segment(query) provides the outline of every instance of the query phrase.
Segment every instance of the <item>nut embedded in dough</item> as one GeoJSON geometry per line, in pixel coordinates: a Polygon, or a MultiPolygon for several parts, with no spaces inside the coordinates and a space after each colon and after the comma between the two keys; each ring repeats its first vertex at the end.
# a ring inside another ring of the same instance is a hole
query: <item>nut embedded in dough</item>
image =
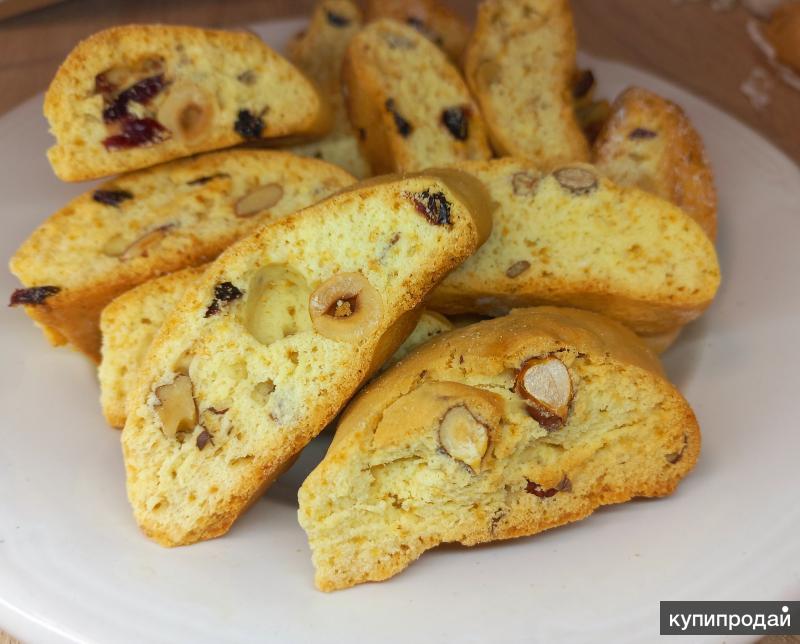
{"type": "Polygon", "coordinates": [[[487,450],[489,438],[487,427],[476,418],[465,405],[458,405],[448,410],[441,421],[439,429],[439,441],[443,450],[451,457],[465,464],[473,473],[477,473],[480,469],[481,462],[487,450]]]}
{"type": "Polygon", "coordinates": [[[191,431],[197,423],[198,417],[196,403],[194,399],[192,382],[188,375],[179,373],[171,383],[159,386],[154,390],[159,403],[153,407],[159,418],[163,434],[169,438],[175,438],[179,433],[191,431]]]}
{"type": "Polygon", "coordinates": [[[381,295],[361,273],[341,273],[330,278],[314,291],[309,300],[309,309],[312,322],[317,332],[333,340],[356,341],[374,329],[381,321],[383,316],[381,295]]]}
{"type": "Polygon", "coordinates": [[[573,387],[566,365],[560,360],[552,356],[541,358],[533,358],[526,361],[520,369],[516,377],[515,391],[526,400],[530,415],[549,431],[557,429],[565,424],[569,411],[569,405],[573,396],[573,387]]]}

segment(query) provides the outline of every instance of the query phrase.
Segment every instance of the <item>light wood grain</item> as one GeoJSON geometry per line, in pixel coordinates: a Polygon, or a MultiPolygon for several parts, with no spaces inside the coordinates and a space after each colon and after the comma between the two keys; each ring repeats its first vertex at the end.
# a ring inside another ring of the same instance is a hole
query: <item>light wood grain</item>
{"type": "MultiPolygon", "coordinates": [[[[776,80],[769,105],[762,111],[755,110],[739,89],[755,65],[767,66],[747,35],[744,27],[749,17],[743,10],[713,12],[709,2],[674,3],[670,0],[573,0],[581,47],[587,51],[631,63],[679,83],[734,115],[772,140],[796,161],[800,161],[800,134],[796,116],[800,113],[800,93],[776,80]]],[[[0,114],[45,89],[62,59],[79,40],[107,26],[133,22],[162,22],[224,27],[308,13],[313,0],[174,0],[170,2],[157,0],[72,0],[64,3],[0,22],[0,114]]],[[[451,4],[467,16],[472,16],[476,2],[469,0],[453,0],[451,4]]],[[[766,637],[762,644],[800,644],[800,637],[766,637]]],[[[0,644],[17,644],[15,640],[0,631],[0,644]]]]}

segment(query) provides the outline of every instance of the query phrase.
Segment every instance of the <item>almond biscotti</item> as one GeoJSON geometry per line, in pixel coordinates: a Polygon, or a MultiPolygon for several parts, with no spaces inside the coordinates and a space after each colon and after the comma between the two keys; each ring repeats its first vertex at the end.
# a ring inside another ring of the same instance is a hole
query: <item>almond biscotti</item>
{"type": "Polygon", "coordinates": [[[544,169],[572,161],[586,161],[590,158],[588,144],[575,115],[572,96],[573,79],[576,71],[576,38],[568,0],[484,0],[479,6],[476,27],[466,48],[464,68],[467,81],[481,108],[493,147],[500,157],[508,155],[531,159],[544,169]]]}
{"type": "Polygon", "coordinates": [[[264,226],[223,253],[183,297],[152,342],[129,402],[128,416],[122,435],[129,498],[142,531],[163,545],[180,545],[221,535],[306,444],[330,422],[361,383],[385,361],[413,329],[421,302],[435,283],[479,246],[491,227],[489,204],[483,185],[465,173],[442,171],[366,182],[268,226],[264,226]]]}
{"type": "Polygon", "coordinates": [[[256,35],[243,31],[232,32],[163,25],[128,25],[104,30],[79,43],[59,68],[45,96],[44,112],[57,143],[47,153],[57,177],[67,181],[80,181],[143,168],[200,152],[223,148],[258,139],[323,133],[329,125],[329,115],[325,102],[311,82],[301,72],[263,43],[256,35]]]}
{"type": "Polygon", "coordinates": [[[564,166],[544,174],[530,161],[507,158],[484,162],[460,163],[458,167],[483,180],[497,205],[493,233],[482,249],[451,273],[433,293],[427,305],[446,314],[469,313],[500,315],[515,307],[554,304],[592,310],[616,319],[643,336],[660,336],[698,317],[712,301],[721,279],[715,249],[699,225],[674,205],[642,190],[617,186],[586,164],[564,166]]]}
{"type": "Polygon", "coordinates": [[[463,159],[488,159],[491,155],[482,118],[459,72],[437,47],[413,28],[395,21],[384,19],[370,24],[352,39],[345,56],[343,75],[347,93],[346,98],[351,121],[361,137],[362,149],[369,160],[374,174],[411,171],[437,166],[463,159]]]}
{"type": "MultiPolygon", "coordinates": [[[[107,422],[113,427],[123,427],[127,416],[127,401],[130,391],[134,388],[140,365],[157,331],[178,303],[183,295],[198,279],[206,267],[197,267],[182,270],[149,281],[121,295],[104,308],[101,315],[100,326],[102,338],[102,359],[98,368],[98,376],[101,392],[101,406],[107,422]]],[[[415,328],[386,364],[385,368],[397,362],[417,347],[436,335],[451,329],[451,325],[444,316],[430,311],[423,311],[415,328]]]]}
{"type": "Polygon", "coordinates": [[[716,237],[717,219],[717,198],[712,171],[700,136],[685,113],[678,105],[645,89],[633,87],[623,92],[614,103],[610,117],[601,131],[593,150],[596,167],[619,185],[635,186],[658,195],[676,204],[697,221],[712,240],[716,237]]]}
{"type": "Polygon", "coordinates": [[[361,29],[362,23],[361,13],[357,5],[351,0],[322,0],[316,4],[307,28],[290,41],[287,52],[289,60],[310,77],[325,94],[331,109],[333,125],[329,133],[319,140],[292,147],[292,151],[303,156],[312,156],[338,165],[360,179],[370,175],[369,165],[362,153],[357,139],[357,135],[349,121],[342,93],[341,69],[345,51],[352,37],[361,29]]]}
{"type": "Polygon", "coordinates": [[[385,18],[389,18],[413,27],[446,52],[454,63],[459,64],[469,35],[469,28],[465,21],[448,7],[437,0],[366,0],[366,17],[369,22],[385,18]]]}
{"type": "Polygon", "coordinates": [[[209,262],[234,241],[264,222],[279,218],[311,204],[355,182],[352,176],[336,166],[283,152],[263,150],[234,150],[178,161],[119,177],[77,198],[47,220],[21,245],[9,263],[11,271],[24,285],[11,296],[11,305],[24,305],[27,314],[41,327],[54,345],[68,343],[95,360],[99,360],[100,344],[99,321],[101,309],[121,293],[158,275],[209,262]]]}
{"type": "Polygon", "coordinates": [[[610,320],[585,311],[544,307],[517,310],[505,317],[472,325],[435,338],[366,388],[343,413],[333,443],[321,464],[310,474],[299,491],[299,520],[308,535],[319,589],[329,591],[395,576],[427,550],[443,543],[457,542],[468,545],[525,536],[587,517],[598,507],[639,497],[668,496],[695,464],[700,448],[700,431],[690,406],[664,376],[657,359],[634,334],[610,320]]]}

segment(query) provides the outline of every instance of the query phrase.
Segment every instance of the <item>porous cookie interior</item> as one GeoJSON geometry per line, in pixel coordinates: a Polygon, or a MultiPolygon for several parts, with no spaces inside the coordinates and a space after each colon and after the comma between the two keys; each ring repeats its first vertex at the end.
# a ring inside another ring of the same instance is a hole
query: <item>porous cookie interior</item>
{"type": "Polygon", "coordinates": [[[385,115],[383,127],[389,128],[389,138],[397,170],[415,170],[445,164],[456,159],[483,159],[489,156],[482,120],[460,75],[439,49],[414,29],[391,20],[380,20],[368,26],[353,41],[358,47],[351,47],[351,56],[362,58],[355,65],[358,74],[367,75],[366,81],[377,88],[376,95],[369,97],[385,115]]]}
{"type": "Polygon", "coordinates": [[[319,587],[329,591],[363,581],[384,579],[402,570],[424,551],[440,543],[456,541],[467,545],[534,533],[587,515],[600,505],[625,501],[635,496],[655,496],[669,493],[694,462],[698,447],[696,427],[688,407],[668,384],[644,369],[603,356],[586,354],[569,345],[532,343],[530,359],[520,360],[519,355],[472,359],[462,346],[433,355],[438,339],[424,348],[430,367],[415,378],[388,381],[363,403],[371,412],[352,411],[355,418],[344,417],[328,456],[300,489],[300,521],[309,536],[319,587]],[[570,392],[566,410],[557,423],[535,419],[531,401],[520,393],[519,374],[530,360],[556,361],[568,374],[570,392]]]}
{"type": "Polygon", "coordinates": [[[146,360],[123,435],[126,456],[129,495],[140,523],[148,534],[164,544],[185,543],[222,534],[250,500],[333,416],[366,376],[381,338],[403,314],[415,308],[435,281],[475,247],[477,235],[470,215],[444,183],[418,176],[387,188],[379,185],[339,195],[292,218],[264,228],[227,251],[199,281],[196,293],[189,293],[159,333],[146,360]],[[447,222],[434,223],[420,211],[418,200],[438,192],[449,204],[447,222]],[[183,400],[180,413],[171,420],[162,418],[172,407],[173,394],[183,400]]]}
{"type": "Polygon", "coordinates": [[[534,160],[544,169],[558,163],[588,159],[588,147],[574,116],[571,94],[571,82],[575,65],[575,38],[571,14],[566,1],[538,0],[495,0],[481,7],[478,26],[468,47],[466,69],[473,89],[479,97],[497,152],[519,154],[534,160]]]}
{"type": "Polygon", "coordinates": [[[140,279],[212,259],[228,245],[263,222],[282,217],[319,200],[352,183],[354,179],[343,170],[314,159],[301,159],[287,153],[268,151],[236,151],[212,154],[120,177],[74,200],[37,229],[17,252],[11,262],[11,269],[25,285],[53,284],[63,289],[86,288],[111,280],[140,279]]]}
{"type": "Polygon", "coordinates": [[[132,25],[101,32],[78,46],[65,61],[46,96],[45,111],[58,144],[48,152],[57,172],[69,180],[83,177],[84,166],[91,169],[85,176],[102,176],[120,168],[140,167],[199,150],[214,149],[246,139],[285,135],[311,129],[322,113],[320,99],[309,82],[253,34],[209,31],[194,28],[153,25],[132,25]]]}
{"type": "Polygon", "coordinates": [[[623,298],[667,306],[706,305],[713,296],[720,278],[714,249],[700,228],[676,207],[639,190],[618,188],[588,166],[574,165],[572,170],[543,174],[530,162],[511,158],[487,162],[459,164],[485,182],[498,206],[492,235],[480,250],[449,275],[433,296],[434,309],[444,303],[444,312],[468,311],[477,304],[479,310],[499,314],[514,306],[548,303],[572,304],[605,312],[633,325],[638,332],[659,331],[662,323],[672,330],[677,320],[632,309],[626,312],[623,298]],[[578,176],[583,183],[573,181],[578,176]]]}

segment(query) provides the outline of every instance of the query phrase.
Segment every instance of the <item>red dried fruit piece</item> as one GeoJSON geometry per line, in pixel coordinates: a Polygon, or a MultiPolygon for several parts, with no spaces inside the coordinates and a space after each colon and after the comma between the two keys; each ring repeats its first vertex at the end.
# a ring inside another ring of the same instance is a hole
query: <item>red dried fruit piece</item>
{"type": "Polygon", "coordinates": [[[586,96],[595,84],[595,78],[593,72],[587,69],[577,73],[573,80],[572,93],[573,98],[577,100],[586,96]]]}
{"type": "Polygon", "coordinates": [[[649,139],[657,137],[657,132],[645,128],[637,127],[629,133],[628,138],[631,139],[649,139]]]}
{"type": "Polygon", "coordinates": [[[572,485],[570,480],[565,473],[560,482],[554,487],[545,489],[539,484],[526,478],[526,486],[525,491],[540,498],[549,498],[560,492],[568,492],[572,491],[572,485]]]}
{"type": "Polygon", "coordinates": [[[121,202],[132,199],[133,195],[130,191],[124,190],[97,190],[92,194],[92,199],[97,202],[108,206],[118,207],[121,202]]]}
{"type": "Polygon", "coordinates": [[[243,292],[230,282],[224,282],[216,285],[214,292],[214,298],[204,314],[206,318],[213,316],[220,312],[220,302],[227,303],[238,299],[243,296],[243,292]]]}
{"type": "Polygon", "coordinates": [[[163,74],[158,75],[149,77],[134,84],[122,92],[112,101],[110,105],[103,110],[103,118],[104,122],[109,123],[116,122],[129,116],[128,105],[131,102],[136,102],[145,105],[154,97],[161,92],[166,85],[163,74]]]}
{"type": "Polygon", "coordinates": [[[259,139],[264,128],[264,122],[262,118],[254,114],[248,110],[243,109],[238,111],[236,121],[234,125],[234,130],[241,136],[246,139],[259,139]]]}
{"type": "Polygon", "coordinates": [[[44,303],[47,298],[60,292],[61,288],[56,286],[40,286],[20,289],[16,289],[12,294],[10,299],[9,306],[13,307],[21,305],[40,305],[44,303]]]}
{"type": "Polygon", "coordinates": [[[107,137],[103,143],[107,150],[126,149],[148,145],[161,142],[169,137],[169,133],[162,125],[152,118],[127,118],[122,121],[123,125],[121,133],[107,137]]]}
{"type": "Polygon", "coordinates": [[[453,137],[462,142],[468,138],[469,108],[459,107],[454,107],[443,110],[441,120],[453,137]]]}
{"type": "Polygon", "coordinates": [[[443,193],[439,192],[432,192],[426,190],[422,192],[413,194],[412,197],[416,209],[433,225],[448,225],[451,223],[450,218],[450,205],[443,193]]]}
{"type": "Polygon", "coordinates": [[[408,137],[413,131],[413,127],[410,123],[398,113],[394,99],[391,98],[386,100],[385,107],[392,114],[398,133],[404,138],[408,137]]]}

